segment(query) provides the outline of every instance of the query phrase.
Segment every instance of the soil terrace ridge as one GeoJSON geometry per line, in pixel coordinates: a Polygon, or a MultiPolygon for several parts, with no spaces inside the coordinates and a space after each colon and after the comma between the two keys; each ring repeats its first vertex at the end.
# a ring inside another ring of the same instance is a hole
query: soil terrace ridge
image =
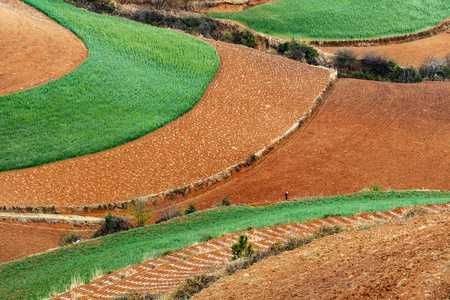
{"type": "MultiPolygon", "coordinates": [[[[284,241],[292,236],[312,235],[321,225],[339,225],[345,228],[352,228],[358,225],[364,225],[387,222],[401,218],[411,207],[393,209],[388,211],[380,212],[363,213],[347,217],[333,217],[325,219],[317,219],[302,223],[294,223],[260,229],[254,229],[229,235],[193,246],[163,257],[148,260],[139,265],[134,265],[97,279],[88,284],[77,287],[70,291],[52,298],[60,300],[72,300],[76,295],[80,299],[88,299],[92,300],[109,299],[122,295],[132,290],[137,290],[152,294],[165,294],[174,289],[188,278],[198,274],[212,273],[225,263],[231,259],[231,245],[236,242],[240,234],[246,234],[255,249],[268,249],[275,241],[284,241]]],[[[450,209],[450,203],[443,204],[433,204],[418,206],[432,213],[442,212],[450,209]]]]}

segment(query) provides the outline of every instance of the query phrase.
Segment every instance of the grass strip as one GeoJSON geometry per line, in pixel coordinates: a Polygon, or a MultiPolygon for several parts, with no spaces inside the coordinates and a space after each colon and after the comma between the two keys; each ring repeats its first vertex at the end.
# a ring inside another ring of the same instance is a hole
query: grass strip
{"type": "Polygon", "coordinates": [[[89,50],[89,57],[79,68],[62,78],[32,89],[0,97],[0,171],[25,168],[89,154],[112,148],[143,136],[173,121],[187,112],[198,102],[219,68],[219,57],[214,48],[204,42],[180,33],[110,16],[96,14],[74,7],[59,0],[23,0],[73,32],[84,41],[89,50]]]}
{"type": "Polygon", "coordinates": [[[420,1],[400,0],[396,1],[384,0],[365,0],[357,1],[343,0],[339,1],[323,0],[283,0],[276,2],[259,6],[241,12],[229,13],[211,13],[210,15],[217,18],[229,19],[237,21],[257,31],[267,34],[284,38],[330,40],[377,38],[412,33],[427,29],[436,25],[443,20],[450,16],[450,2],[446,0],[428,0],[420,1]]]}
{"type": "Polygon", "coordinates": [[[245,230],[250,226],[261,228],[295,222],[303,222],[322,217],[326,214],[340,214],[348,216],[363,212],[384,211],[399,207],[414,206],[433,203],[437,204],[450,202],[450,192],[407,191],[403,192],[390,191],[388,192],[370,192],[300,201],[287,202],[264,207],[232,206],[198,212],[175,219],[171,222],[156,224],[84,242],[38,255],[0,265],[0,299],[40,299],[50,295],[52,291],[63,292],[70,286],[71,279],[77,276],[86,284],[91,280],[96,269],[109,273],[133,264],[138,264],[151,257],[159,257],[166,249],[178,250],[189,246],[196,242],[201,242],[204,237],[210,235],[217,238],[223,235],[245,230]]]}

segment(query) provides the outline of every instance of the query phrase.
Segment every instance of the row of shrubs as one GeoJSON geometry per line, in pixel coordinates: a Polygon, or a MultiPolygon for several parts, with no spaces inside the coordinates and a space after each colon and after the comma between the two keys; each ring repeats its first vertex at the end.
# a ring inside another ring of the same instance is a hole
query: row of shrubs
{"type": "MultiPolygon", "coordinates": [[[[127,209],[131,215],[135,218],[135,224],[132,223],[130,218],[113,215],[112,213],[108,213],[105,217],[105,219],[101,226],[94,234],[91,238],[95,238],[111,234],[122,231],[127,231],[136,227],[144,226],[147,221],[153,216],[154,212],[153,208],[147,206],[147,201],[140,199],[133,199],[127,209]]],[[[184,211],[174,202],[172,198],[168,198],[152,204],[161,211],[162,217],[154,223],[166,221],[179,216],[192,214],[198,210],[192,202],[184,211]]],[[[64,246],[80,241],[82,238],[79,232],[73,230],[64,233],[60,236],[59,245],[64,246]]],[[[230,206],[231,204],[229,196],[225,196],[222,201],[213,207],[230,206]]],[[[214,238],[210,236],[209,239],[214,238]]]]}
{"type": "Polygon", "coordinates": [[[386,81],[390,82],[409,83],[421,82],[423,80],[443,80],[450,79],[450,53],[445,59],[435,58],[430,58],[419,68],[412,66],[403,68],[398,65],[392,60],[372,52],[367,53],[361,58],[353,51],[349,49],[344,49],[337,52],[334,58],[334,64],[338,71],[340,77],[345,77],[368,80],[386,81]]]}
{"type": "Polygon", "coordinates": [[[49,214],[50,213],[54,214],[58,213],[58,211],[55,206],[40,206],[36,207],[26,206],[27,207],[15,206],[10,207],[4,206],[0,206],[0,212],[17,213],[45,213],[49,214]]]}

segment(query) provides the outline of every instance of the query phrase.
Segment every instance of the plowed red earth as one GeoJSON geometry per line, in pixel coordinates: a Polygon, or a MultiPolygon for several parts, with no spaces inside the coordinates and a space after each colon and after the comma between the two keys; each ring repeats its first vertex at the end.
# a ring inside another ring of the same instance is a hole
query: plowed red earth
{"type": "Polygon", "coordinates": [[[61,234],[71,230],[78,231],[85,238],[90,238],[97,228],[98,227],[74,227],[73,225],[65,224],[50,224],[43,222],[36,223],[32,222],[28,223],[20,223],[9,221],[0,221],[0,239],[1,243],[0,252],[0,263],[6,262],[22,258],[49,250],[50,249],[59,247],[58,242],[61,234]]]}
{"type": "Polygon", "coordinates": [[[224,278],[191,299],[406,299],[450,299],[450,212],[438,215],[429,215],[393,222],[363,231],[352,231],[316,240],[302,248],[269,258],[229,277],[224,278]]]}
{"type": "Polygon", "coordinates": [[[210,41],[220,54],[221,66],[218,73],[199,103],[187,114],[157,131],[138,140],[105,152],[51,164],[35,168],[0,173],[0,206],[80,206],[103,203],[110,203],[130,200],[134,197],[148,195],[191,183],[211,176],[249,157],[251,153],[259,151],[276,138],[280,137],[300,119],[330,80],[330,71],[291,61],[281,57],[265,54],[245,47],[219,42],[210,41]]]}
{"type": "MultiPolygon", "coordinates": [[[[357,251],[364,249],[363,253],[370,257],[382,253],[380,260],[389,262],[393,266],[388,270],[395,270],[406,259],[417,258],[411,271],[426,269],[427,260],[433,257],[434,261],[429,266],[436,267],[437,263],[443,264],[433,275],[440,276],[439,280],[447,283],[450,278],[449,265],[445,266],[445,258],[448,265],[450,258],[448,244],[450,236],[449,224],[450,213],[444,213],[419,220],[411,225],[412,221],[397,221],[409,208],[380,212],[364,213],[348,217],[335,217],[324,220],[320,219],[302,223],[294,223],[240,233],[248,236],[255,249],[267,249],[276,241],[285,240],[291,236],[299,236],[310,235],[323,225],[338,224],[346,228],[371,224],[378,222],[391,222],[387,227],[381,226],[378,233],[357,231],[324,239],[317,250],[316,242],[313,243],[314,252],[310,255],[314,259],[318,252],[321,256],[318,261],[340,260],[344,270],[358,274],[358,269],[352,269],[352,261],[363,256],[357,251]],[[400,248],[404,245],[406,254],[402,262],[391,262],[389,258],[401,255],[400,248]],[[378,240],[366,248],[362,248],[367,239],[378,240]],[[348,249],[339,250],[336,241],[342,241],[348,249]],[[419,231],[418,245],[413,244],[415,236],[410,234],[419,231]],[[420,254],[423,249],[433,252],[420,254]],[[352,241],[350,237],[357,239],[352,241]]],[[[193,275],[213,272],[231,259],[230,246],[238,240],[239,234],[232,234],[221,238],[198,244],[161,258],[147,260],[139,265],[134,265],[97,279],[89,284],[80,286],[69,292],[60,295],[54,298],[68,300],[78,297],[84,299],[111,299],[133,290],[138,290],[151,294],[163,294],[169,292],[193,275]]],[[[245,299],[249,297],[225,292],[229,289],[219,283],[218,288],[214,287],[201,294],[200,298],[213,295],[214,299],[245,299]],[[225,291],[219,291],[223,287],[225,291]]],[[[267,271],[263,269],[265,277],[253,276],[249,280],[259,278],[263,286],[284,288],[286,283],[275,284],[270,278],[272,272],[276,272],[277,268],[267,271]]],[[[422,206],[429,212],[442,212],[450,208],[448,204],[422,206]]],[[[375,269],[376,259],[372,259],[362,275],[368,278],[375,269]]],[[[330,273],[322,273],[320,267],[315,267],[312,274],[306,275],[321,279],[330,273]]],[[[255,286],[251,286],[245,279],[247,294],[251,295],[255,286]]],[[[265,297],[277,297],[266,291],[265,297]]],[[[408,276],[403,271],[394,276],[408,276]]],[[[309,287],[313,286],[314,280],[309,280],[309,287]]],[[[296,279],[289,278],[293,286],[296,279]]],[[[279,299],[292,299],[292,297],[286,296],[279,299]]],[[[411,284],[405,280],[403,284],[411,284]]],[[[378,284],[374,281],[371,286],[378,284]]],[[[420,277],[421,273],[415,274],[420,277]]]]}
{"type": "Polygon", "coordinates": [[[450,160],[449,153],[450,131],[450,83],[440,82],[427,82],[416,84],[398,84],[348,79],[340,79],[327,98],[325,104],[311,122],[291,136],[284,146],[270,154],[252,169],[230,178],[197,197],[188,201],[194,201],[197,208],[210,207],[228,195],[232,204],[265,205],[283,200],[285,191],[289,191],[291,197],[302,198],[314,196],[329,196],[356,192],[370,186],[373,181],[378,180],[383,189],[401,190],[416,189],[450,190],[450,160]]]}
{"type": "Polygon", "coordinates": [[[339,50],[346,49],[351,49],[361,57],[366,53],[375,52],[382,56],[385,56],[395,61],[402,66],[407,66],[414,65],[419,68],[426,60],[432,57],[444,58],[448,55],[450,55],[450,28],[446,31],[431,37],[410,42],[397,44],[379,45],[368,47],[319,47],[322,51],[330,53],[335,53],[339,50]]]}
{"type": "Polygon", "coordinates": [[[61,77],[77,68],[88,57],[88,50],[82,41],[71,32],[63,27],[40,12],[18,0],[0,0],[0,43],[2,51],[0,51],[0,96],[41,85],[61,77]]]}

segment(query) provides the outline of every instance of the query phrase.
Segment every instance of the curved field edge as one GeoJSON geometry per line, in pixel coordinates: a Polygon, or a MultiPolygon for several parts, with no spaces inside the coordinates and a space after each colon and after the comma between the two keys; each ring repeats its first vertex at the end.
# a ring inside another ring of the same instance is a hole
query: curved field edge
{"type": "Polygon", "coordinates": [[[449,1],[433,1],[429,0],[420,2],[379,0],[373,1],[338,1],[320,0],[316,1],[296,0],[285,0],[262,5],[241,12],[231,13],[209,13],[213,17],[237,21],[254,30],[270,35],[288,39],[339,40],[369,39],[408,34],[424,30],[437,25],[443,20],[449,17],[450,5],[449,1]]]}
{"type": "Polygon", "coordinates": [[[198,102],[217,72],[220,64],[217,52],[207,43],[180,33],[109,16],[94,14],[77,8],[58,0],[26,0],[25,2],[41,11],[80,37],[89,49],[89,57],[79,68],[63,77],[38,88],[0,97],[0,171],[4,171],[31,167],[106,150],[136,139],[156,130],[186,113],[198,102]]]}
{"type": "Polygon", "coordinates": [[[175,219],[171,222],[152,225],[88,241],[27,258],[0,265],[0,299],[37,299],[48,296],[54,292],[59,293],[67,290],[75,276],[79,276],[82,282],[87,283],[92,279],[96,269],[110,273],[130,265],[138,264],[151,257],[161,257],[166,249],[179,250],[200,241],[207,235],[214,237],[241,231],[249,227],[262,228],[294,222],[303,222],[319,218],[331,213],[348,216],[364,212],[384,211],[399,207],[414,206],[431,203],[438,204],[450,202],[450,192],[403,191],[405,192],[391,191],[387,192],[369,192],[300,201],[285,202],[265,207],[232,206],[202,211],[175,219]]]}

